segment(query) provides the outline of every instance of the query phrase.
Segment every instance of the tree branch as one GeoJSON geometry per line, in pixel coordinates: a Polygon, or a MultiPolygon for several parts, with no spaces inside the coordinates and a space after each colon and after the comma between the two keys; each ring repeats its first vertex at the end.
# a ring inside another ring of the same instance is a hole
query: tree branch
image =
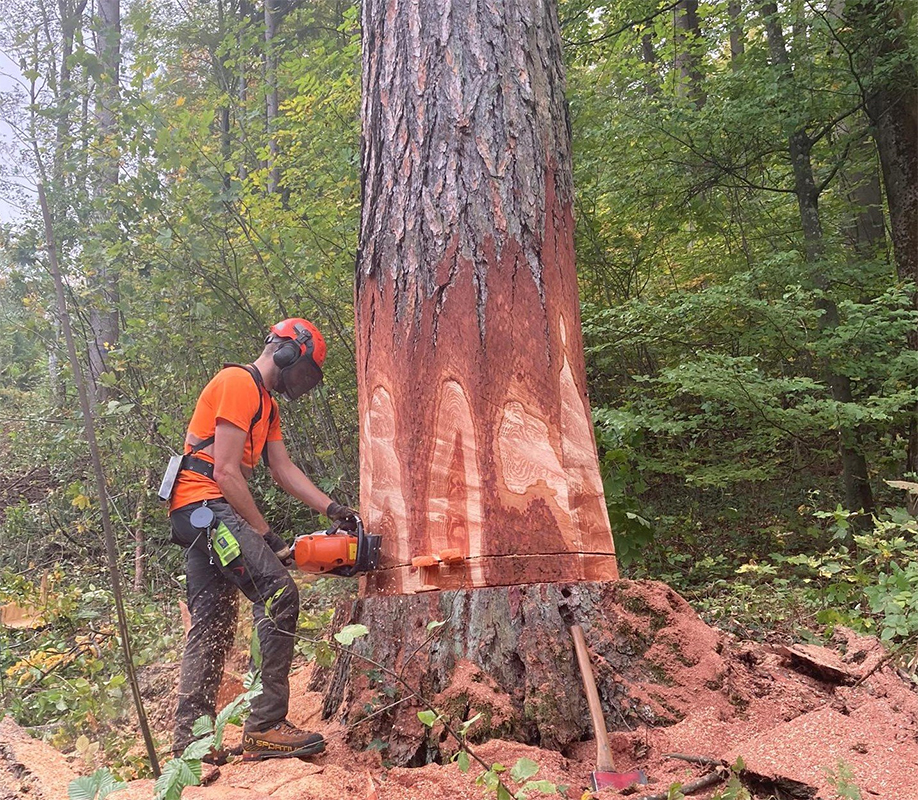
{"type": "Polygon", "coordinates": [[[627,30],[649,22],[661,15],[676,8],[683,0],[675,0],[651,14],[641,19],[630,21],[624,24],[619,28],[613,31],[594,38],[578,41],[573,41],[562,40],[565,45],[571,47],[575,47],[595,44],[615,37],[627,30]]]}

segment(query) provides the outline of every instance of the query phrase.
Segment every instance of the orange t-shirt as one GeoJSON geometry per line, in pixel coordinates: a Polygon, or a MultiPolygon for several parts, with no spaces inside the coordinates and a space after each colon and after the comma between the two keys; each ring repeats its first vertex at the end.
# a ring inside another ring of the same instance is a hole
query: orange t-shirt
{"type": "MultiPolygon", "coordinates": [[[[264,388],[257,386],[253,377],[247,370],[239,367],[225,367],[209,382],[200,395],[188,428],[188,434],[200,442],[214,436],[217,420],[224,420],[248,432],[259,407],[259,392],[261,393],[262,415],[245,440],[242,462],[243,468],[254,469],[267,442],[282,440],[277,403],[264,388]]],[[[194,502],[221,497],[221,491],[214,480],[188,470],[182,470],[177,479],[170,504],[170,512],[194,502]]],[[[194,456],[213,464],[213,457],[201,449],[194,456]]],[[[184,453],[189,454],[191,447],[186,438],[184,453]]]]}

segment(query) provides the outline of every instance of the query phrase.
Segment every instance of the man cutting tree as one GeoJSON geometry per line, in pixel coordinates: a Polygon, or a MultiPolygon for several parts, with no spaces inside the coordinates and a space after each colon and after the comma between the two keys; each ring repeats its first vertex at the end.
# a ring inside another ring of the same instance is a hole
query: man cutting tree
{"type": "Polygon", "coordinates": [[[299,606],[298,590],[287,569],[292,559],[288,546],[269,526],[246,484],[261,456],[274,480],[284,491],[333,520],[349,520],[354,511],[329,499],[290,459],[282,439],[278,408],[272,391],[294,401],[320,383],[327,345],[318,329],[306,319],[291,318],[272,326],[260,356],[248,365],[227,365],[203,388],[185,437],[184,452],[170,501],[172,540],[186,548],[187,601],[192,623],[182,661],[173,750],[178,755],[193,740],[192,727],[198,717],[215,714],[216,695],[236,626],[238,588],[252,604],[261,655],[262,693],[253,699],[243,735],[243,760],[312,755],[325,749],[322,736],[301,730],[288,722],[289,678],[299,606]]]}

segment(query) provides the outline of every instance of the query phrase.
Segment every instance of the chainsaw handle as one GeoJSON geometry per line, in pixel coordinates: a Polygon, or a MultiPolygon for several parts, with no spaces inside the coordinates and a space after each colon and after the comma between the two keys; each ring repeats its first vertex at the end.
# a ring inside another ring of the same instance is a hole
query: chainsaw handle
{"type": "Polygon", "coordinates": [[[362,535],[364,529],[362,520],[358,514],[354,513],[344,518],[333,521],[329,527],[325,532],[326,535],[332,535],[340,531],[348,533],[353,533],[358,536],[362,535]],[[353,529],[345,528],[344,525],[352,520],[356,523],[353,529]]]}

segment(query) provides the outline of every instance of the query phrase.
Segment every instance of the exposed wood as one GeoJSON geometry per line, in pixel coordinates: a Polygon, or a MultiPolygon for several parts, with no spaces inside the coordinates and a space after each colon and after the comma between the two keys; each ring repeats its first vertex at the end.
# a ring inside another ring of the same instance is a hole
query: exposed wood
{"type": "Polygon", "coordinates": [[[429,587],[502,585],[530,581],[579,580],[615,577],[615,564],[587,397],[574,258],[570,142],[555,5],[530,0],[468,7],[462,3],[364,2],[363,205],[356,285],[358,395],[361,424],[361,504],[369,528],[384,535],[382,569],[364,582],[364,592],[413,592],[429,587]],[[418,572],[412,558],[458,549],[466,561],[418,572]]]}
{"type": "Polygon", "coordinates": [[[838,684],[849,684],[855,681],[855,677],[843,662],[830,651],[824,648],[799,644],[788,646],[778,645],[773,650],[788,662],[795,669],[827,682],[838,684]]]}

